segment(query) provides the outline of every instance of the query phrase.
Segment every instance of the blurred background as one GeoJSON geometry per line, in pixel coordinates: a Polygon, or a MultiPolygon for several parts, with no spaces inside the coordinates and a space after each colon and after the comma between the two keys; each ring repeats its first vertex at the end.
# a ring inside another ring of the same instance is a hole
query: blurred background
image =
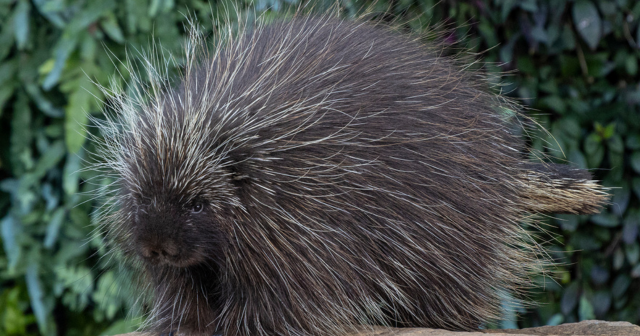
{"type": "MultiPolygon", "coordinates": [[[[127,51],[134,58],[155,40],[165,49],[179,55],[184,38],[186,15],[196,16],[203,28],[211,33],[216,19],[226,19],[225,8],[275,18],[300,0],[211,1],[191,0],[0,0],[0,267],[0,335],[107,335],[134,330],[142,311],[129,309],[139,295],[126,286],[127,273],[112,260],[98,237],[91,234],[92,189],[109,182],[82,169],[94,148],[87,138],[95,130],[81,126],[87,124],[87,114],[100,117],[103,96],[91,80],[107,85],[109,80],[126,81],[128,77],[113,77],[127,51]]],[[[557,162],[569,162],[592,171],[606,186],[613,187],[613,203],[597,216],[562,215],[543,219],[545,231],[538,234],[558,263],[556,282],[540,278],[541,289],[529,297],[540,306],[524,309],[506,309],[502,322],[487,327],[517,328],[573,322],[588,319],[623,320],[640,324],[640,89],[638,69],[640,54],[640,2],[631,0],[478,0],[474,1],[432,0],[378,0],[373,8],[380,20],[399,20],[407,31],[422,31],[429,26],[440,26],[445,44],[452,53],[464,49],[486,62],[481,69],[502,85],[502,91],[532,109],[528,113],[550,133],[539,131],[527,140],[557,162]]],[[[356,16],[370,1],[338,0],[344,16],[356,16]]],[[[232,10],[227,25],[237,19],[232,10]]],[[[335,2],[317,3],[319,9],[335,2]]]]}

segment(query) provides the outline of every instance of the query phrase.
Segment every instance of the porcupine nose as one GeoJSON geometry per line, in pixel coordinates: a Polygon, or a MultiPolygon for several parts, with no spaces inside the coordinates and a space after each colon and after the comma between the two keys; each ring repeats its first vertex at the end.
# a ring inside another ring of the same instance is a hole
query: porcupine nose
{"type": "Polygon", "coordinates": [[[151,262],[156,263],[168,263],[175,260],[178,256],[179,252],[174,242],[170,240],[158,241],[160,240],[143,240],[140,245],[140,254],[145,258],[151,262]]]}

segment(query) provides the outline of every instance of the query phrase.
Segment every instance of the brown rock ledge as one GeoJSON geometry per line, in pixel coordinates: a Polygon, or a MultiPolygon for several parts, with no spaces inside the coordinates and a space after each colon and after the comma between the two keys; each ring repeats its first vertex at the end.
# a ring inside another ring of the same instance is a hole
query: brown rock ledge
{"type": "Polygon", "coordinates": [[[614,322],[591,320],[575,323],[568,323],[556,326],[546,326],[533,328],[517,329],[485,330],[474,332],[456,332],[438,329],[416,328],[403,329],[389,328],[379,328],[372,332],[366,332],[354,335],[352,336],[480,336],[490,334],[493,336],[525,335],[532,336],[605,336],[640,336],[640,327],[628,322],[614,322]]]}
{"type": "Polygon", "coordinates": [[[524,335],[580,335],[587,336],[596,335],[615,336],[640,335],[640,327],[628,322],[615,322],[592,320],[588,320],[577,323],[568,323],[555,326],[546,326],[533,328],[506,330],[487,330],[486,332],[500,335],[500,333],[524,335]]]}
{"type": "MultiPolygon", "coordinates": [[[[628,322],[613,322],[593,320],[589,320],[576,323],[569,323],[556,326],[546,326],[533,328],[519,329],[485,330],[481,330],[474,332],[456,332],[439,329],[419,328],[391,328],[377,327],[372,331],[368,331],[350,335],[351,336],[488,336],[487,334],[494,336],[522,335],[527,336],[568,336],[566,335],[579,336],[640,336],[640,327],[628,322]]],[[[133,332],[116,336],[154,336],[150,334],[133,332]]]]}

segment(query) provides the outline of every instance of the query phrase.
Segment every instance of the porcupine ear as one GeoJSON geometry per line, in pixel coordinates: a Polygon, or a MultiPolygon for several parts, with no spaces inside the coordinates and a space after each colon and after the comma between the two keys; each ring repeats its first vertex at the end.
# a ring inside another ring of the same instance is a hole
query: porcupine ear
{"type": "Polygon", "coordinates": [[[599,185],[598,181],[592,180],[591,174],[587,170],[571,167],[570,165],[549,163],[530,163],[524,167],[520,182],[521,199],[526,210],[535,213],[596,214],[609,200],[608,188],[599,185]]]}

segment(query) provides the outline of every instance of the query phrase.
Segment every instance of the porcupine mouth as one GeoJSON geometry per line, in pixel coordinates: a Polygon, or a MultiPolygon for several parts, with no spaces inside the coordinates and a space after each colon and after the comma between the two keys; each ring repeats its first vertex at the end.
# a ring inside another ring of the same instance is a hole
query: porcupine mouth
{"type": "Polygon", "coordinates": [[[189,257],[185,258],[177,258],[173,259],[171,258],[166,261],[165,260],[165,264],[175,267],[182,268],[184,268],[196,266],[200,264],[204,261],[204,257],[196,252],[193,252],[189,257]]]}
{"type": "Polygon", "coordinates": [[[205,255],[201,248],[196,248],[190,251],[180,251],[174,254],[170,254],[163,250],[155,251],[150,251],[138,250],[138,255],[146,262],[154,266],[170,266],[180,268],[192,267],[201,264],[206,260],[205,255]]]}

